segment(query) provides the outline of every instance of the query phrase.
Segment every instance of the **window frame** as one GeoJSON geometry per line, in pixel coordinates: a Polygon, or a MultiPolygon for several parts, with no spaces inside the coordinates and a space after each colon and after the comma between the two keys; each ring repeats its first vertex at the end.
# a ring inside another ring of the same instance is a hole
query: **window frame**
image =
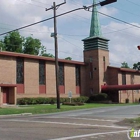
{"type": "Polygon", "coordinates": [[[46,72],[45,74],[46,70],[46,66],[45,68],[46,65],[46,62],[43,60],[39,60],[39,85],[45,85],[46,83],[46,72]]]}
{"type": "Polygon", "coordinates": [[[24,58],[20,57],[17,57],[16,60],[16,83],[19,84],[24,84],[24,58]]]}

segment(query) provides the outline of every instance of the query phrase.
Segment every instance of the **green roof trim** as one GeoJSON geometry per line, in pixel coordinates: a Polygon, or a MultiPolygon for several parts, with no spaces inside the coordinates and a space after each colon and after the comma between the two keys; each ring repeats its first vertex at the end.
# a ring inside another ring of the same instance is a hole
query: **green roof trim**
{"type": "Polygon", "coordinates": [[[83,40],[84,42],[84,50],[88,50],[97,49],[95,48],[101,49],[101,48],[105,50],[108,50],[108,42],[109,40],[104,38],[98,37],[89,37],[83,40]]]}

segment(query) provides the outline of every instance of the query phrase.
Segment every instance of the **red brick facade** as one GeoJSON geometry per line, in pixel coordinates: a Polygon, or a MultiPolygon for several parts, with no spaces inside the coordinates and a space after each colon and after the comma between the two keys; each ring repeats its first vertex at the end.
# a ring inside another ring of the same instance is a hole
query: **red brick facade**
{"type": "MultiPolygon", "coordinates": [[[[1,87],[0,94],[1,92],[0,101],[1,104],[6,103],[12,103],[16,104],[16,100],[17,98],[28,97],[56,97],[56,91],[55,87],[56,83],[55,78],[55,63],[53,58],[49,58],[24,54],[21,54],[9,52],[0,52],[0,68],[1,66],[0,73],[0,83],[2,86],[0,86],[1,87]],[[24,83],[20,84],[16,84],[16,60],[17,56],[18,58],[20,57],[24,59],[24,83]],[[46,79],[45,85],[40,85],[39,82],[39,60],[44,60],[45,62],[45,81],[46,79]],[[3,90],[3,86],[7,86],[7,96],[6,94],[3,90]],[[12,87],[11,86],[11,85],[17,85],[12,87]],[[8,99],[9,95],[11,97],[8,99]]],[[[78,97],[82,94],[81,92],[81,88],[83,83],[81,82],[81,85],[77,87],[76,84],[76,79],[75,66],[78,65],[81,67],[81,81],[83,79],[83,72],[82,68],[85,64],[82,62],[63,60],[59,59],[61,60],[58,61],[64,64],[64,85],[60,85],[59,87],[60,93],[60,97],[68,97],[68,92],[72,90],[72,97],[78,97]]]]}
{"type": "MultiPolygon", "coordinates": [[[[30,97],[56,97],[56,91],[55,66],[55,62],[53,58],[42,57],[38,56],[23,54],[8,52],[0,52],[0,106],[4,103],[16,104],[17,98],[30,97]],[[16,58],[24,58],[24,83],[17,84],[16,79],[16,58]],[[39,85],[39,60],[45,61],[45,85],[39,85]]],[[[90,96],[94,94],[102,92],[102,85],[123,85],[123,80],[122,75],[125,74],[126,81],[126,85],[130,85],[139,84],[140,78],[140,72],[135,70],[130,69],[118,68],[109,66],[109,51],[101,49],[93,49],[95,50],[84,51],[84,62],[72,61],[65,60],[59,59],[59,63],[60,62],[64,64],[64,85],[59,86],[60,93],[60,97],[68,97],[68,92],[71,91],[72,93],[72,97],[86,96],[90,96]],[[80,85],[76,85],[76,66],[80,66],[80,85]]],[[[126,98],[128,98],[130,102],[135,102],[139,100],[140,96],[140,90],[117,90],[107,92],[111,98],[115,102],[120,102],[124,103],[126,98]]]]}

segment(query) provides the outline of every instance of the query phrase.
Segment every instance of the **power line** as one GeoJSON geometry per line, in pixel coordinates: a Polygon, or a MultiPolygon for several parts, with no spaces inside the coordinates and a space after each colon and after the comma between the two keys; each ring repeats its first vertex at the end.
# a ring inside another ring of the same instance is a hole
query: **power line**
{"type": "Polygon", "coordinates": [[[45,7],[31,3],[26,1],[21,0],[17,0],[20,2],[27,3],[31,5],[36,6],[40,8],[45,8],[45,7]]]}
{"type": "Polygon", "coordinates": [[[65,39],[61,37],[61,39],[62,39],[72,45],[78,48],[80,48],[80,47],[76,45],[65,39]]]}
{"type": "Polygon", "coordinates": [[[132,15],[137,16],[139,17],[140,15],[136,14],[126,10],[119,8],[115,6],[113,6],[113,7],[122,11],[126,13],[128,13],[132,15]]]}
{"type": "MultiPolygon", "coordinates": [[[[37,24],[50,20],[54,18],[55,17],[51,17],[37,22],[35,22],[33,23],[19,28],[13,30],[0,34],[0,36],[4,35],[11,32],[23,29],[37,24]]],[[[55,16],[58,17],[59,17],[67,14],[75,11],[84,9],[86,8],[84,7],[80,8],[79,8],[72,10],[69,11],[58,15],[55,16]]],[[[87,8],[89,8],[93,6],[93,5],[86,7],[87,8]]]]}
{"type": "MultiPolygon", "coordinates": [[[[98,11],[97,10],[98,13],[111,18],[116,20],[127,24],[137,28],[140,28],[140,26],[139,26],[132,24],[120,19],[114,17],[103,13],[98,11]]],[[[91,10],[90,12],[92,12],[91,10]]]]}
{"type": "MultiPolygon", "coordinates": [[[[0,36],[4,35],[11,32],[19,30],[32,26],[46,21],[49,20],[53,19],[55,17],[50,17],[52,18],[45,19],[31,24],[18,28],[4,33],[0,34],[0,36]]],[[[140,28],[140,26],[135,25],[122,20],[114,17],[112,16],[110,16],[106,14],[102,13],[98,11],[98,13],[111,18],[119,21],[125,23],[134,27],[140,28]]],[[[72,10],[69,11],[58,15],[55,16],[58,17],[59,17],[66,14],[73,12],[78,10],[85,9],[84,7],[80,8],[79,8],[72,10]]],[[[90,8],[94,6],[92,4],[91,6],[86,7],[86,8],[90,8]]],[[[93,11],[88,11],[91,12],[93,11]]]]}
{"type": "Polygon", "coordinates": [[[46,3],[45,3],[35,0],[30,0],[32,1],[36,1],[34,2],[39,3],[45,5],[51,5],[46,3]]]}
{"type": "Polygon", "coordinates": [[[129,0],[125,0],[137,6],[140,6],[140,4],[138,4],[129,0]]]}

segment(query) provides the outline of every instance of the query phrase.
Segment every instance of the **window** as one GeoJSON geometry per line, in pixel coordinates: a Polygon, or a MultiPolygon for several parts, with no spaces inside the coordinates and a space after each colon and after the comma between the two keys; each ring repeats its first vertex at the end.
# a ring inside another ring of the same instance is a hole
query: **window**
{"type": "Polygon", "coordinates": [[[59,63],[59,85],[64,85],[64,64],[63,63],[59,63]]]}
{"type": "Polygon", "coordinates": [[[77,64],[75,68],[76,80],[76,86],[80,86],[80,66],[78,65],[77,64]]]}
{"type": "Polygon", "coordinates": [[[93,95],[93,88],[90,88],[90,94],[93,95]]]}
{"type": "Polygon", "coordinates": [[[93,65],[91,61],[89,64],[90,74],[89,72],[90,79],[93,79],[93,65]]]}
{"type": "Polygon", "coordinates": [[[103,56],[103,60],[105,63],[105,56],[103,56]]]}
{"type": "Polygon", "coordinates": [[[16,80],[17,84],[23,84],[24,82],[24,59],[22,58],[17,58],[16,61],[16,80]]]}
{"type": "Polygon", "coordinates": [[[45,85],[45,61],[39,61],[39,84],[41,85],[45,85]]]}
{"type": "Polygon", "coordinates": [[[132,74],[131,77],[131,84],[134,84],[134,74],[132,74]]]}
{"type": "Polygon", "coordinates": [[[124,73],[122,73],[122,85],[126,85],[126,74],[124,73]]]}

